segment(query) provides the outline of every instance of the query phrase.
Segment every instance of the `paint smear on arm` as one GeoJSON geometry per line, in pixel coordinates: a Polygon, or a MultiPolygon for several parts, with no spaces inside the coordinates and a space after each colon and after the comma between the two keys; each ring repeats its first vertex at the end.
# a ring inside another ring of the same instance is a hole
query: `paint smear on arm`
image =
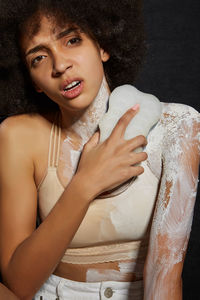
{"type": "Polygon", "coordinates": [[[198,180],[199,152],[199,114],[193,109],[187,106],[180,106],[180,110],[168,112],[163,118],[163,125],[165,128],[165,133],[162,145],[162,155],[163,167],[161,183],[152,225],[149,248],[145,268],[145,294],[144,299],[149,300],[181,299],[181,284],[180,291],[176,291],[175,283],[179,280],[181,283],[181,276],[182,266],[189,238],[191,227],[198,180]],[[176,293],[180,293],[180,296],[176,293]]]}

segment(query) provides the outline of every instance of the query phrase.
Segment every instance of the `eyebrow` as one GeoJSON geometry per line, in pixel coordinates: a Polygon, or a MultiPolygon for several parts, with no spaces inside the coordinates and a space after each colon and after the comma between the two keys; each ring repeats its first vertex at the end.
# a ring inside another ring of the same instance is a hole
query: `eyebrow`
{"type": "MultiPolygon", "coordinates": [[[[66,36],[73,32],[76,33],[77,33],[79,29],[76,27],[71,27],[61,32],[56,35],[56,40],[58,40],[65,36],[66,36]]],[[[35,53],[41,50],[48,49],[42,44],[40,44],[32,48],[26,53],[25,54],[26,57],[31,54],[35,53]]]]}

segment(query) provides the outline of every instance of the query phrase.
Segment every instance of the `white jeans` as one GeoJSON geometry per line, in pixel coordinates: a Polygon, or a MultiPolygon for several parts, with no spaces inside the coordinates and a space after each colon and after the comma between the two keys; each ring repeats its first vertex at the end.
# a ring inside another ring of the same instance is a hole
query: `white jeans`
{"type": "Polygon", "coordinates": [[[143,300],[143,281],[131,282],[124,282],[108,281],[91,283],[79,282],[69,280],[53,275],[52,274],[46,282],[37,293],[33,299],[34,300],[109,300],[107,299],[116,300],[143,300]]]}

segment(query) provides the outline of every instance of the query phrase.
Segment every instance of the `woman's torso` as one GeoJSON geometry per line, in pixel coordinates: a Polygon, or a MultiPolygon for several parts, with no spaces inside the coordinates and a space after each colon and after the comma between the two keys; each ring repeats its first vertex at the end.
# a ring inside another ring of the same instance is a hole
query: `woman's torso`
{"type": "MultiPolygon", "coordinates": [[[[161,117],[158,123],[151,130],[148,136],[148,143],[145,150],[148,155],[148,159],[143,164],[145,170],[144,174],[140,175],[137,179],[140,187],[140,193],[137,184],[135,180],[122,194],[112,198],[104,199],[96,199],[90,209],[91,212],[95,207],[95,203],[100,206],[104,204],[102,218],[103,220],[107,219],[107,224],[110,229],[110,221],[107,217],[117,202],[120,208],[118,212],[115,206],[116,217],[119,227],[123,224],[123,230],[117,232],[108,230],[107,238],[104,236],[95,235],[90,239],[84,238],[84,226],[79,228],[79,233],[83,230],[81,235],[78,234],[69,246],[73,252],[73,247],[88,246],[97,245],[101,244],[105,246],[108,242],[114,243],[120,242],[133,241],[139,242],[139,247],[131,259],[125,259],[113,261],[108,261],[104,263],[82,264],[65,263],[61,262],[55,271],[55,274],[74,280],[86,281],[91,280],[116,280],[123,281],[138,280],[142,278],[145,257],[147,252],[149,228],[151,224],[151,218],[156,199],[156,196],[159,190],[159,184],[162,176],[163,142],[169,135],[173,126],[179,126],[176,123],[188,116],[192,117],[194,109],[188,106],[180,104],[163,104],[163,109],[161,117]],[[132,209],[128,210],[125,204],[127,202],[132,205],[132,209]],[[148,209],[145,205],[145,201],[151,203],[148,209]],[[138,209],[143,200],[140,215],[138,209]],[[144,194],[148,190],[148,186],[150,189],[150,193],[144,194]],[[130,197],[138,193],[138,197],[130,197]],[[114,239],[109,241],[113,233],[114,239]],[[147,212],[147,218],[144,217],[145,211],[147,212]],[[105,213],[105,206],[109,209],[105,213]],[[137,218],[139,216],[139,222],[137,218]]],[[[57,173],[58,185],[60,185],[62,175],[58,163],[57,173]]],[[[47,158],[45,163],[43,163],[43,175],[47,167],[47,158]]],[[[95,218],[95,225],[92,229],[93,232],[96,225],[99,224],[95,218]]],[[[48,146],[46,149],[45,155],[48,156],[48,146]]],[[[38,177],[38,185],[41,180],[42,176],[38,177]]],[[[87,223],[85,219],[82,224],[87,223]]]]}
{"type": "MultiPolygon", "coordinates": [[[[95,199],[91,204],[83,221],[69,247],[76,250],[85,247],[90,250],[99,246],[108,247],[108,252],[113,251],[112,244],[116,247],[125,245],[125,249],[133,243],[137,250],[132,251],[131,256],[127,250],[125,252],[126,256],[114,255],[116,259],[106,261],[105,256],[103,260],[86,261],[82,265],[81,261],[77,264],[71,263],[69,250],[67,250],[62,262],[58,265],[54,273],[55,274],[72,280],[83,281],[102,279],[107,280],[132,281],[141,279],[143,271],[144,261],[146,256],[148,239],[148,227],[149,227],[157,193],[161,168],[161,154],[157,148],[156,155],[157,159],[153,158],[157,163],[156,167],[152,165],[151,158],[142,164],[146,171],[133,182],[132,182],[124,192],[114,197],[102,199],[95,199]]],[[[68,183],[69,169],[65,172],[65,166],[69,161],[69,153],[67,153],[65,142],[66,137],[61,130],[59,138],[59,127],[52,129],[52,123],[48,121],[45,125],[45,141],[43,144],[42,154],[37,162],[37,170],[35,180],[38,187],[39,205],[41,216],[43,220],[61,195],[68,183]],[[56,152],[53,158],[53,148],[56,152]],[[50,159],[50,165],[48,161],[48,156],[50,159]]],[[[151,141],[155,139],[153,134],[145,151],[151,156],[154,146],[151,141]]],[[[75,152],[78,147],[79,141],[77,140],[74,145],[75,152]]],[[[157,135],[155,128],[152,132],[157,135]]],[[[72,250],[72,259],[74,254],[72,250]]]]}

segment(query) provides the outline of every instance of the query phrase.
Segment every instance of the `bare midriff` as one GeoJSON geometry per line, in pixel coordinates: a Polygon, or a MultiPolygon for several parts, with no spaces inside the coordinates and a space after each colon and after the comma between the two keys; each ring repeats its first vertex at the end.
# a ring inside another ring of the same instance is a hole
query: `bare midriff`
{"type": "Polygon", "coordinates": [[[129,272],[120,272],[120,268],[119,265],[125,263],[123,264],[133,263],[136,261],[132,259],[133,260],[125,260],[110,262],[101,263],[83,264],[78,264],[64,263],[62,262],[58,265],[53,274],[70,280],[82,282],[95,282],[100,281],[99,278],[104,278],[104,281],[111,281],[116,280],[114,281],[132,282],[140,280],[142,280],[142,275],[140,279],[135,273],[130,270],[127,271],[129,272]],[[89,276],[89,279],[88,276],[88,272],[94,272],[94,276],[89,276]],[[99,275],[95,276],[98,272],[99,275]]]}

